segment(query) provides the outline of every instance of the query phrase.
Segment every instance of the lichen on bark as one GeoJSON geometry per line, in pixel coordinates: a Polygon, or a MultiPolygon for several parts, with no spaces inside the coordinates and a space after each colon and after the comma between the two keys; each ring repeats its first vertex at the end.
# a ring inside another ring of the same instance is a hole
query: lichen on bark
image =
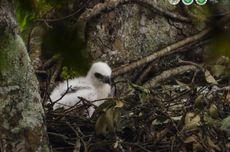
{"type": "MultiPolygon", "coordinates": [[[[14,144],[23,141],[29,144],[23,148],[29,150],[38,151],[35,149],[41,149],[41,139],[45,139],[46,134],[44,133],[45,129],[44,124],[44,112],[41,104],[39,95],[38,90],[38,83],[34,74],[24,43],[21,38],[17,35],[6,34],[0,41],[0,52],[1,56],[7,61],[5,65],[1,68],[0,75],[1,79],[0,88],[0,97],[1,102],[0,107],[0,122],[2,122],[0,126],[1,139],[6,138],[8,146],[7,145],[7,150],[11,151],[14,144]],[[29,140],[32,136],[34,140],[29,140]],[[25,132],[28,136],[24,137],[25,132]],[[17,135],[17,139],[13,138],[17,135]],[[28,140],[27,137],[30,137],[28,140]]],[[[46,142],[48,141],[44,141],[44,146],[46,142]]]]}
{"type": "Polygon", "coordinates": [[[25,152],[30,151],[49,151],[48,142],[46,131],[43,108],[41,103],[41,99],[39,93],[38,83],[33,70],[24,42],[18,34],[18,27],[14,15],[14,11],[12,5],[12,1],[2,0],[0,2],[0,60],[1,58],[0,67],[0,151],[4,152],[23,151],[25,152]]]}

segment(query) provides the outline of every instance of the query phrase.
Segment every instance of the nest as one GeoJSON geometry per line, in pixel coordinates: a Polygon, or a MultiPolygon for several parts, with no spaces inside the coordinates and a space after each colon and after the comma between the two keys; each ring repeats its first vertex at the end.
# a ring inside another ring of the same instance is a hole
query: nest
{"type": "Polygon", "coordinates": [[[89,105],[78,106],[72,107],[68,110],[60,109],[57,111],[47,110],[47,120],[48,134],[53,151],[59,152],[64,151],[73,151],[77,152],[84,151],[94,151],[105,152],[118,151],[124,152],[128,151],[133,152],[145,151],[143,152],[158,151],[162,152],[175,151],[230,151],[229,135],[224,131],[220,129],[221,121],[230,112],[228,101],[225,97],[228,92],[221,90],[214,90],[210,87],[204,86],[190,86],[181,84],[179,85],[164,85],[149,91],[138,89],[135,86],[126,97],[109,99],[96,110],[91,119],[83,112],[89,105]]]}

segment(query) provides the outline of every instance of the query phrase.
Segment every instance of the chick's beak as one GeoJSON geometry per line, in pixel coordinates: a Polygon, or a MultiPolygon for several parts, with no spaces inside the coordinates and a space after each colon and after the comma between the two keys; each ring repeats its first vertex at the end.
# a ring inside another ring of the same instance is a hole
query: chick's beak
{"type": "Polygon", "coordinates": [[[111,85],[112,83],[111,77],[105,77],[101,80],[103,80],[103,82],[111,85]]]}

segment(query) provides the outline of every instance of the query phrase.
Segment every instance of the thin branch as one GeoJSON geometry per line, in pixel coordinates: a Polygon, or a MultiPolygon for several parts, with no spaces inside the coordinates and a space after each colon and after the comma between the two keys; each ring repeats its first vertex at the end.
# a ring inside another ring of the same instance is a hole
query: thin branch
{"type": "Polygon", "coordinates": [[[87,149],[86,143],[85,142],[83,138],[79,135],[79,132],[80,128],[79,130],[78,126],[76,130],[69,122],[65,123],[73,130],[77,138],[76,139],[76,144],[74,146],[74,152],[76,152],[80,151],[81,144],[80,141],[82,142],[84,148],[87,149]]]}
{"type": "Polygon", "coordinates": [[[151,152],[151,151],[142,146],[140,143],[134,143],[121,141],[120,143],[123,144],[134,146],[138,147],[139,148],[145,152],[151,152]]]}
{"type": "MultiPolygon", "coordinates": [[[[49,97],[50,102],[51,100],[52,105],[53,105],[62,99],[63,99],[63,98],[69,91],[72,87],[73,86],[68,86],[66,90],[59,99],[58,99],[54,101],[52,101],[49,97]]],[[[58,104],[60,104],[59,102],[58,104]]]]}
{"type": "Polygon", "coordinates": [[[66,136],[62,134],[52,132],[48,132],[48,135],[50,135],[62,138],[63,139],[65,143],[67,143],[71,145],[75,145],[67,140],[70,139],[66,136]]]}
{"type": "Polygon", "coordinates": [[[147,88],[152,88],[157,86],[157,84],[163,81],[168,79],[169,78],[177,75],[182,74],[188,71],[193,71],[199,69],[196,66],[192,65],[184,65],[186,66],[181,66],[168,70],[167,70],[163,72],[159,75],[155,77],[151,80],[147,81],[143,86],[147,88]]]}
{"type": "Polygon", "coordinates": [[[205,69],[200,65],[194,62],[190,61],[186,61],[179,58],[178,61],[180,63],[186,64],[193,65],[200,69],[201,71],[205,72],[205,69]]]}
{"type": "Polygon", "coordinates": [[[141,84],[148,75],[152,70],[152,69],[157,68],[158,63],[157,65],[156,61],[154,61],[149,64],[147,66],[141,73],[138,77],[136,81],[135,82],[135,83],[140,84],[141,84]]]}
{"type": "MultiPolygon", "coordinates": [[[[138,84],[142,83],[143,81],[152,70],[157,65],[155,60],[149,64],[145,70],[144,68],[144,72],[143,70],[140,76],[139,76],[136,82],[138,84]]],[[[208,44],[211,41],[209,40],[204,40],[206,41],[202,41],[194,44],[192,43],[183,47],[182,47],[175,51],[178,52],[182,52],[197,48],[198,47],[208,44]]]]}

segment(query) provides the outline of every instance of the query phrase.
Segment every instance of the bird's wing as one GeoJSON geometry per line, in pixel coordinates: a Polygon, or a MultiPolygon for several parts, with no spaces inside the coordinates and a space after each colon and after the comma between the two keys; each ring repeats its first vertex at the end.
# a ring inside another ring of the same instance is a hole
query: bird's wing
{"type": "Polygon", "coordinates": [[[73,106],[78,102],[81,100],[77,97],[81,97],[85,99],[90,101],[98,99],[97,98],[97,93],[94,87],[88,83],[87,82],[84,78],[77,78],[79,79],[70,80],[67,85],[67,81],[65,81],[57,86],[51,94],[50,98],[51,98],[52,101],[59,101],[54,105],[54,109],[61,107],[67,108],[73,106]]]}
{"type": "Polygon", "coordinates": [[[62,95],[67,94],[75,93],[81,90],[87,90],[92,88],[88,86],[76,86],[72,87],[72,86],[68,88],[70,89],[67,89],[64,93],[63,91],[62,95]]]}
{"type": "Polygon", "coordinates": [[[69,93],[67,92],[72,92],[73,89],[71,89],[77,86],[87,86],[86,80],[84,78],[80,77],[80,78],[73,79],[62,82],[57,85],[52,92],[50,96],[50,97],[53,102],[59,100],[63,95],[69,93]]]}

